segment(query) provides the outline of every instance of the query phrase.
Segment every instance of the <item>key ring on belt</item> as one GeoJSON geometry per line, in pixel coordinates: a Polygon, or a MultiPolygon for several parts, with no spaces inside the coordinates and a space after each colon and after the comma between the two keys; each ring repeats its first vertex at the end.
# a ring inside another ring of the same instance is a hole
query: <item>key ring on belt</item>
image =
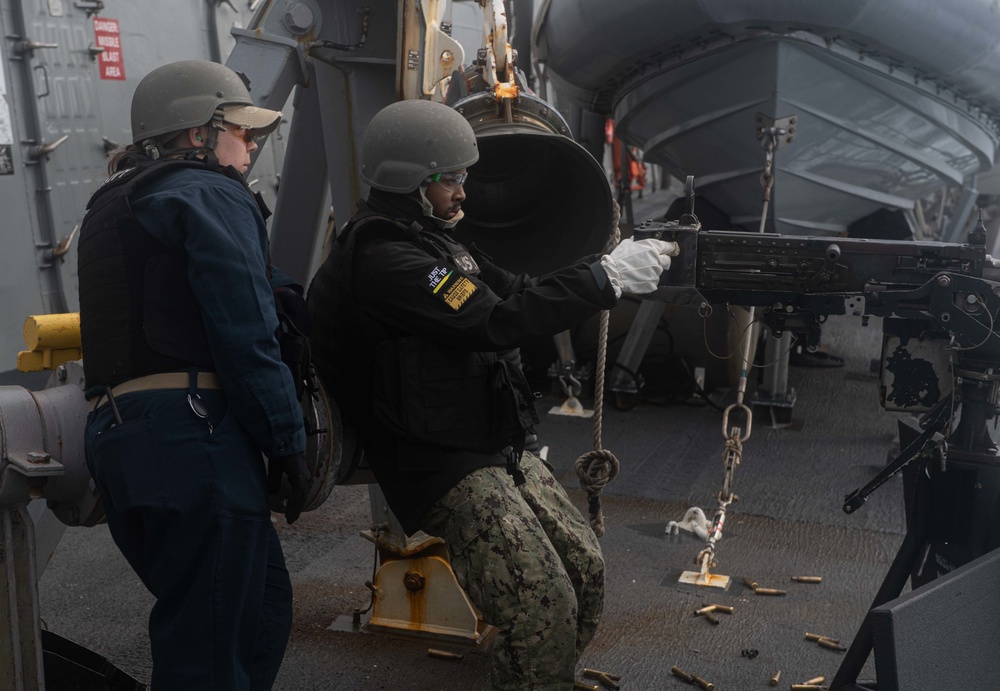
{"type": "Polygon", "coordinates": [[[207,405],[200,396],[197,391],[198,377],[198,370],[193,368],[188,370],[189,380],[189,390],[187,396],[187,401],[190,408],[195,416],[205,421],[209,430],[209,434],[213,434],[214,428],[209,419],[209,410],[207,405]]]}

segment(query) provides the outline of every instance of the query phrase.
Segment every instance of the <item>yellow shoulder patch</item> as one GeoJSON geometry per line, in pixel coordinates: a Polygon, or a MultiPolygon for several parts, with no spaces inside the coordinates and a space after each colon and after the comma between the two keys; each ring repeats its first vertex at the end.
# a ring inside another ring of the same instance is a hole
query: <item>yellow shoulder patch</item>
{"type": "Polygon", "coordinates": [[[443,292],[441,295],[445,303],[449,305],[453,310],[459,310],[462,306],[478,289],[476,285],[470,280],[464,276],[458,276],[443,292]]]}

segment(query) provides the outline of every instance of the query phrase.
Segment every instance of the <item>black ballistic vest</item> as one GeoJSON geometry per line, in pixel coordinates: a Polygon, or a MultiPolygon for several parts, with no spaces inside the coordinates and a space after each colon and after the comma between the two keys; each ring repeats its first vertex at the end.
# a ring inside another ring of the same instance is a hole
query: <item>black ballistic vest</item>
{"type": "MultiPolygon", "coordinates": [[[[82,350],[87,387],[114,385],[121,381],[150,374],[196,368],[210,372],[214,367],[199,307],[187,277],[188,258],[185,253],[172,250],[153,238],[142,226],[132,212],[128,197],[146,183],[179,167],[212,169],[202,161],[162,159],[154,161],[132,159],[136,165],[118,170],[92,197],[82,225],[78,249],[78,265],[82,350]]],[[[245,184],[239,174],[227,168],[215,170],[245,184]]]]}
{"type": "MultiPolygon", "coordinates": [[[[443,348],[413,335],[390,333],[360,309],[354,296],[352,263],[356,244],[367,224],[391,224],[399,230],[401,240],[416,240],[430,255],[460,267],[471,276],[480,276],[466,248],[440,233],[426,230],[417,222],[385,217],[363,204],[361,211],[337,239],[337,246],[313,280],[308,297],[314,327],[311,336],[313,359],[320,377],[338,399],[347,422],[369,437],[388,431],[403,442],[492,455],[523,442],[524,429],[537,421],[526,382],[515,361],[495,352],[473,352],[443,348]]],[[[397,459],[401,468],[409,467],[406,456],[397,459]]]]}

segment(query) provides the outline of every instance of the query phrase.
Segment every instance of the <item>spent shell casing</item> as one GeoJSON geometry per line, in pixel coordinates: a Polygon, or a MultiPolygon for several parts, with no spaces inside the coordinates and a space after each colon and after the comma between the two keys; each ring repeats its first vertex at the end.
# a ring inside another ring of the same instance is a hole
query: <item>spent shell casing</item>
{"type": "Polygon", "coordinates": [[[692,681],[700,687],[706,691],[714,691],[714,684],[705,680],[700,677],[696,675],[692,675],[692,681]]]}
{"type": "Polygon", "coordinates": [[[803,684],[810,685],[818,685],[822,684],[825,680],[825,676],[821,676],[815,677],[809,680],[803,682],[803,684]]]}
{"type": "Polygon", "coordinates": [[[759,587],[757,583],[748,578],[744,577],[742,580],[748,587],[754,590],[755,590],[759,587]]]}
{"type": "Polygon", "coordinates": [[[584,676],[597,679],[599,682],[612,691],[619,691],[621,687],[617,682],[620,680],[620,676],[614,675],[601,671],[584,668],[583,672],[584,676]]]}
{"type": "Polygon", "coordinates": [[[795,582],[808,583],[817,584],[822,582],[822,577],[814,576],[792,576],[791,580],[795,582]]]}
{"type": "Polygon", "coordinates": [[[769,682],[770,686],[777,686],[780,680],[781,674],[781,670],[779,670],[770,678],[769,682]]]}
{"type": "Polygon", "coordinates": [[[839,639],[835,639],[831,637],[821,635],[807,632],[805,634],[805,639],[810,641],[817,642],[822,639],[834,642],[839,644],[839,639]]]}
{"type": "Polygon", "coordinates": [[[462,660],[465,656],[462,654],[438,649],[428,648],[428,656],[440,659],[455,660],[462,660]]]}
{"type": "Polygon", "coordinates": [[[838,641],[833,640],[824,638],[820,638],[817,642],[820,646],[831,650],[838,651],[845,651],[846,648],[840,645],[838,641]]]}
{"type": "Polygon", "coordinates": [[[721,612],[729,614],[733,614],[735,608],[731,606],[718,605],[714,605],[715,611],[721,612]]]}
{"type": "Polygon", "coordinates": [[[693,681],[694,677],[690,674],[681,669],[676,665],[671,667],[671,673],[676,676],[689,683],[693,681]]]}
{"type": "Polygon", "coordinates": [[[695,611],[695,615],[702,615],[711,613],[717,610],[717,605],[709,605],[696,610],[695,611]]]}
{"type": "Polygon", "coordinates": [[[763,588],[759,587],[755,589],[756,595],[775,596],[783,596],[787,594],[786,591],[770,588],[763,588]]]}
{"type": "Polygon", "coordinates": [[[599,685],[592,685],[577,681],[576,681],[573,686],[574,691],[601,691],[599,685]]]}
{"type": "Polygon", "coordinates": [[[719,621],[717,617],[710,613],[705,613],[701,616],[714,625],[719,625],[719,621]]]}

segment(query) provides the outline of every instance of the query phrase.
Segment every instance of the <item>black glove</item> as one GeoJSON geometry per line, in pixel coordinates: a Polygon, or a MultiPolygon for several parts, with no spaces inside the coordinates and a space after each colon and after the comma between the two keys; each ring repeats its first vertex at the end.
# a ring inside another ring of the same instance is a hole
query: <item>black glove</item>
{"type": "Polygon", "coordinates": [[[301,336],[308,337],[311,329],[310,319],[305,299],[297,290],[288,286],[283,286],[273,290],[277,313],[286,315],[291,323],[301,336]]]}
{"type": "Polygon", "coordinates": [[[271,496],[271,509],[284,512],[288,525],[294,523],[299,517],[304,506],[309,483],[309,470],[304,454],[298,453],[292,455],[270,459],[268,466],[268,491],[271,496]],[[287,498],[282,498],[282,476],[286,476],[290,489],[287,498]]]}
{"type": "Polygon", "coordinates": [[[306,382],[310,375],[310,355],[308,339],[310,328],[309,316],[304,298],[295,289],[288,287],[282,287],[274,290],[275,302],[279,325],[275,335],[280,348],[280,357],[292,374],[297,400],[301,400],[306,387],[306,382]]]}

